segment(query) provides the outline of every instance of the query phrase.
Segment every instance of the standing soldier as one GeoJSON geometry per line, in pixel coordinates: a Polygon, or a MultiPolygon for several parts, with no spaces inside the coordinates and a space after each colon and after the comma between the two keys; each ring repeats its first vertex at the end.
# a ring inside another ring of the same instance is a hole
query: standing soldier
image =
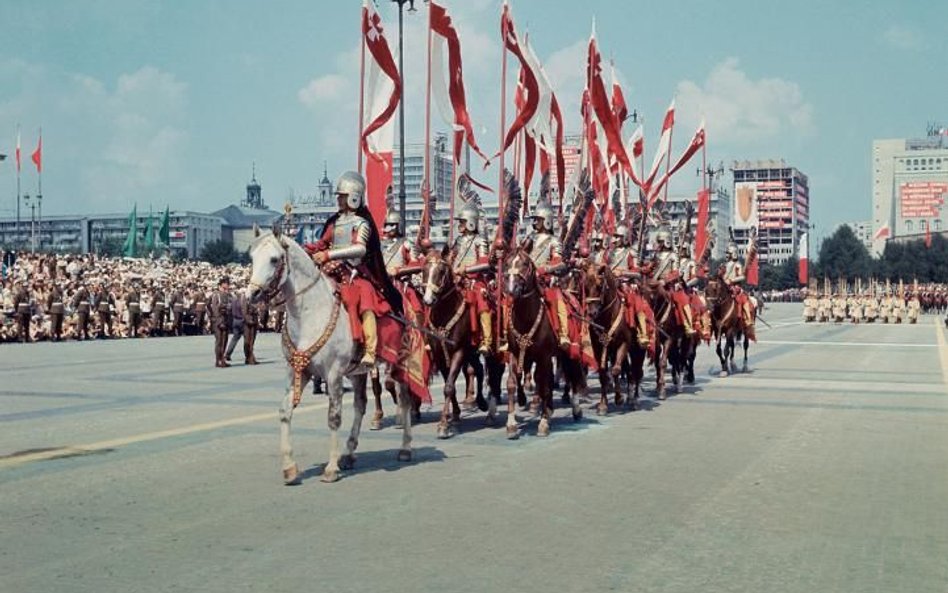
{"type": "Polygon", "coordinates": [[[112,313],[115,308],[115,299],[113,294],[101,284],[96,287],[95,304],[100,324],[102,327],[102,337],[114,338],[112,313]]]}
{"type": "Polygon", "coordinates": [[[160,286],[153,290],[153,307],[152,311],[153,329],[152,335],[159,336],[164,335],[164,324],[166,309],[165,295],[160,286]]]}
{"type": "Polygon", "coordinates": [[[172,326],[172,333],[176,336],[181,336],[184,310],[184,298],[182,290],[176,287],[171,296],[172,326]]]}
{"type": "Polygon", "coordinates": [[[231,309],[231,323],[229,327],[231,331],[231,336],[225,352],[225,361],[230,362],[234,350],[239,340],[243,339],[244,335],[244,309],[241,300],[241,294],[233,295],[231,309]]]}
{"type": "Polygon", "coordinates": [[[50,333],[52,341],[57,342],[61,340],[62,336],[63,319],[65,314],[65,310],[62,291],[54,281],[50,281],[51,285],[46,300],[46,311],[50,318],[50,333]]]}
{"type": "Polygon", "coordinates": [[[232,298],[229,290],[230,286],[229,278],[225,276],[220,279],[217,291],[212,295],[210,303],[211,311],[211,324],[215,338],[215,367],[222,368],[231,366],[225,361],[225,352],[229,330],[231,325],[231,318],[232,298]]]}
{"type": "Polygon", "coordinates": [[[207,299],[208,298],[204,288],[199,287],[194,290],[192,297],[194,305],[193,306],[194,323],[198,335],[204,335],[206,327],[207,299]]]}
{"type": "Polygon", "coordinates": [[[554,210],[548,201],[542,199],[538,203],[533,215],[533,227],[534,233],[526,241],[526,250],[536,267],[540,282],[544,288],[544,297],[547,302],[554,304],[555,308],[558,328],[556,328],[560,347],[567,348],[571,345],[568,334],[568,319],[566,305],[559,288],[554,285],[551,277],[566,269],[561,254],[561,245],[559,241],[553,234],[554,210]]]}
{"type": "Polygon", "coordinates": [[[322,266],[329,262],[339,262],[354,270],[354,275],[342,268],[341,289],[346,296],[347,308],[354,335],[364,345],[364,352],[359,364],[368,370],[375,367],[378,346],[377,317],[392,312],[402,315],[402,299],[387,274],[382,260],[379,234],[364,201],[365,182],[361,174],[351,171],[343,174],[336,183],[338,211],[326,221],[322,237],[316,244],[313,259],[317,265],[322,266]]]}
{"type": "Polygon", "coordinates": [[[131,338],[138,337],[138,330],[141,320],[141,304],[140,295],[137,286],[137,281],[134,281],[132,286],[127,293],[125,300],[128,313],[128,320],[127,337],[131,338]]]}
{"type": "Polygon", "coordinates": [[[24,281],[17,281],[13,302],[20,341],[25,343],[30,341],[31,298],[24,281]]]}
{"type": "Polygon", "coordinates": [[[459,280],[463,282],[465,299],[476,312],[480,329],[480,344],[478,350],[483,354],[489,353],[492,342],[492,325],[489,305],[486,297],[487,285],[485,274],[491,268],[488,259],[488,242],[479,233],[479,214],[476,208],[469,204],[464,207],[456,218],[459,222],[459,234],[451,249],[450,259],[454,272],[459,280]]]}
{"type": "Polygon", "coordinates": [[[245,292],[241,291],[239,297],[238,296],[243,317],[243,334],[244,344],[245,364],[250,365],[254,365],[259,364],[254,355],[254,346],[259,324],[259,310],[257,305],[250,303],[245,292]]]}
{"type": "Polygon", "coordinates": [[[74,297],[72,304],[72,308],[77,311],[78,319],[76,335],[77,340],[85,340],[89,338],[88,326],[91,309],[91,300],[89,292],[85,285],[80,285],[74,297]]]}

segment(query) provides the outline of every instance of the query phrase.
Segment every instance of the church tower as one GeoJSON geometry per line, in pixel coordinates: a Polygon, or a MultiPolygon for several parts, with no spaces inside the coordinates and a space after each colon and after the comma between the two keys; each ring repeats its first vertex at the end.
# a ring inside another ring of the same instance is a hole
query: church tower
{"type": "Polygon", "coordinates": [[[333,197],[333,187],[331,182],[328,177],[328,171],[326,161],[324,161],[324,174],[318,185],[318,203],[321,205],[330,205],[334,202],[333,197]]]}
{"type": "Polygon", "coordinates": [[[241,204],[242,207],[264,210],[268,208],[262,199],[262,192],[260,184],[257,181],[255,177],[255,163],[253,163],[252,178],[246,187],[246,198],[241,204]]]}

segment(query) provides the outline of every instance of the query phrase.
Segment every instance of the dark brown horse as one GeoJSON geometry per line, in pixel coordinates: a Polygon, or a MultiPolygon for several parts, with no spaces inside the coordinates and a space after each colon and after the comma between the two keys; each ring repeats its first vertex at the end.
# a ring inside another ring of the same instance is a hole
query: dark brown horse
{"type": "Polygon", "coordinates": [[[666,371],[670,363],[672,373],[672,380],[676,393],[681,391],[683,378],[693,346],[693,340],[689,339],[682,324],[679,320],[675,310],[676,307],[670,290],[660,281],[651,281],[646,284],[648,288],[647,298],[655,314],[656,325],[658,334],[654,362],[656,374],[656,392],[659,400],[666,399],[666,371]]]}
{"type": "Polygon", "coordinates": [[[743,372],[748,372],[748,357],[749,338],[744,328],[740,312],[730,288],[724,281],[720,273],[709,281],[705,291],[706,302],[711,313],[713,339],[716,343],[716,352],[719,358],[721,365],[720,377],[726,377],[731,373],[737,373],[737,368],[734,361],[737,339],[743,338],[743,372]],[[722,351],[722,339],[725,345],[722,351]]]}
{"type": "Polygon", "coordinates": [[[621,389],[621,374],[628,369],[627,400],[631,410],[635,410],[643,374],[643,367],[646,356],[646,349],[640,346],[634,329],[629,326],[626,317],[626,308],[617,279],[607,265],[586,264],[580,271],[580,298],[585,305],[590,327],[590,337],[594,354],[598,363],[601,395],[597,410],[599,414],[606,414],[608,410],[607,390],[611,384],[615,394],[615,404],[617,408],[623,405],[623,395],[621,389]]]}
{"type": "Polygon", "coordinates": [[[586,392],[585,377],[580,366],[562,353],[545,305],[535,266],[528,254],[521,249],[513,253],[507,262],[505,289],[510,301],[507,328],[507,337],[510,360],[510,372],[507,383],[508,401],[507,438],[514,439],[519,437],[519,430],[516,418],[516,395],[522,385],[525,374],[532,368],[534,372],[535,393],[539,399],[539,409],[540,419],[537,431],[538,436],[548,436],[550,431],[550,419],[553,413],[552,391],[553,381],[553,358],[557,358],[564,371],[564,375],[573,388],[572,415],[575,422],[583,417],[579,403],[586,392]]]}

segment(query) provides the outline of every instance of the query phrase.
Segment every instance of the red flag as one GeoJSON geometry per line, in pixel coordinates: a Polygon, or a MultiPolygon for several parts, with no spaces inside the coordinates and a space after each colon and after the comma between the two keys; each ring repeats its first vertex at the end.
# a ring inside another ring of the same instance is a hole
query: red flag
{"type": "Polygon", "coordinates": [[[888,222],[878,230],[874,235],[873,240],[877,240],[889,238],[890,234],[890,228],[888,222]]]}
{"type": "MultiPolygon", "coordinates": [[[[362,24],[363,40],[372,58],[369,68],[376,68],[390,80],[393,87],[383,108],[362,131],[362,148],[365,153],[377,161],[382,161],[383,157],[371,147],[368,138],[374,132],[386,124],[392,117],[401,98],[401,85],[399,73],[391,52],[383,33],[383,29],[380,17],[371,4],[364,1],[363,6],[363,20],[362,24]]],[[[384,91],[381,85],[377,85],[379,77],[370,74],[368,91],[370,109],[380,100],[384,91]]]]}
{"type": "Polygon", "coordinates": [[[704,118],[702,119],[688,147],[671,168],[664,174],[660,180],[651,190],[649,194],[649,207],[654,202],[663,186],[669,181],[671,176],[685,165],[705,144],[706,139],[705,124],[704,118]]]}
{"type": "Polygon", "coordinates": [[[516,33],[514,24],[509,7],[505,2],[503,8],[501,23],[501,32],[504,42],[505,48],[517,57],[520,63],[526,97],[523,109],[519,111],[518,115],[507,131],[503,145],[497,155],[504,151],[510,146],[517,135],[533,117],[539,104],[539,85],[536,74],[531,67],[521,47],[516,33]]]}
{"type": "Polygon", "coordinates": [[[564,131],[562,114],[555,95],[553,95],[551,101],[551,114],[557,125],[555,154],[556,162],[557,183],[560,200],[560,213],[562,216],[562,205],[565,194],[565,167],[564,144],[564,131]]]}
{"type": "MultiPolygon", "coordinates": [[[[487,162],[487,158],[479,147],[474,136],[473,127],[466,103],[466,94],[464,85],[460,43],[458,34],[445,8],[433,0],[430,4],[430,27],[432,32],[444,40],[432,44],[432,51],[438,55],[438,59],[434,60],[441,68],[444,62],[440,58],[442,45],[446,45],[448,52],[448,87],[447,92],[453,112],[450,123],[461,129],[455,136],[454,155],[455,163],[460,162],[460,153],[462,144],[465,139],[470,147],[487,162]]],[[[444,72],[439,72],[432,78],[436,83],[432,90],[436,95],[444,93],[444,72]]],[[[442,112],[443,117],[448,115],[442,112]]]]}
{"type": "Polygon", "coordinates": [[[925,221],[926,226],[925,233],[925,244],[926,248],[931,248],[932,244],[931,225],[930,221],[925,221]]]}
{"type": "Polygon", "coordinates": [[[747,283],[752,286],[758,286],[759,280],[759,273],[758,256],[755,241],[755,239],[752,239],[747,251],[747,254],[745,275],[747,283]]]}
{"type": "Polygon", "coordinates": [[[657,174],[661,164],[665,159],[670,148],[671,134],[674,123],[675,101],[673,99],[668,108],[664,117],[658,150],[655,154],[651,168],[647,177],[643,182],[642,186],[646,194],[648,194],[657,174]]]}
{"type": "Polygon", "coordinates": [[[697,198],[698,207],[697,212],[697,225],[695,239],[695,251],[694,256],[699,263],[703,258],[708,236],[707,227],[709,217],[710,203],[710,190],[703,189],[698,191],[697,198]]]}
{"type": "Polygon", "coordinates": [[[615,75],[615,71],[614,64],[610,64],[612,77],[612,96],[611,101],[613,114],[616,120],[616,125],[620,132],[624,122],[628,115],[628,108],[620,85],[615,75]]]}
{"type": "Polygon", "coordinates": [[[42,135],[40,130],[38,145],[35,151],[32,153],[31,158],[34,164],[36,165],[38,173],[42,173],[42,135]]]}
{"type": "Polygon", "coordinates": [[[16,168],[18,175],[21,170],[21,152],[20,131],[18,125],[17,130],[17,135],[15,155],[16,161],[16,168]]]}
{"type": "Polygon", "coordinates": [[[798,280],[799,284],[804,286],[808,285],[808,233],[803,233],[800,239],[798,250],[799,265],[798,274],[798,280]]]}

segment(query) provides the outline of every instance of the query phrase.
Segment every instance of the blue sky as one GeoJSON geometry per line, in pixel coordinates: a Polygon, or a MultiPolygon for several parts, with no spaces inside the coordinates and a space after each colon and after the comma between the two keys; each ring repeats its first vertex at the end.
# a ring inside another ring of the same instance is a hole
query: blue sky
{"type": "MultiPolygon", "coordinates": [[[[0,152],[12,155],[16,123],[21,123],[26,159],[35,146],[38,126],[44,130],[44,212],[124,211],[132,205],[210,210],[240,200],[254,160],[267,202],[279,208],[290,192],[311,193],[327,160],[331,174],[354,167],[358,84],[358,28],[361,0],[312,1],[179,0],[159,3],[133,0],[49,0],[42,2],[4,2],[0,10],[0,152]]],[[[513,0],[516,26],[527,30],[566,111],[568,129],[577,129],[586,42],[594,15],[601,51],[614,59],[630,105],[645,115],[647,151],[655,147],[661,114],[673,95],[677,97],[676,153],[685,145],[702,114],[707,120],[710,161],[782,157],[811,177],[811,214],[821,234],[838,222],[870,217],[870,149],[873,138],[922,135],[929,120],[948,122],[948,55],[943,28],[948,19],[948,3],[915,1],[678,2],[513,0]]],[[[490,153],[497,148],[500,0],[445,0],[462,38],[469,104],[481,145],[490,153]]],[[[424,12],[406,16],[407,139],[420,141],[423,121],[424,12]]],[[[0,217],[16,206],[12,156],[0,166],[0,217]]],[[[397,31],[394,4],[381,0],[380,9],[394,47],[397,31]]],[[[692,191],[698,182],[688,167],[673,184],[672,191],[692,191]]],[[[23,191],[35,192],[35,172],[24,162],[23,191]]]]}

